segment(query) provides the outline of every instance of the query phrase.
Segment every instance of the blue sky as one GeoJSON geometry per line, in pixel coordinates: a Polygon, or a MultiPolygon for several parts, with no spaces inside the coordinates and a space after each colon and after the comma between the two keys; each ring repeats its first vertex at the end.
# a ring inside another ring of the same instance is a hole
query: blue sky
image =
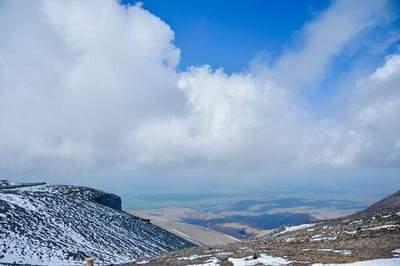
{"type": "MultiPolygon", "coordinates": [[[[215,68],[223,67],[225,71],[230,72],[241,71],[246,68],[251,60],[258,55],[273,56],[288,45],[294,34],[302,28],[305,22],[309,21],[321,11],[329,6],[330,1],[323,0],[317,1],[309,1],[303,0],[287,2],[278,0],[266,1],[261,0],[241,1],[218,1],[212,0],[196,1],[174,0],[169,1],[145,0],[139,2],[143,3],[145,8],[169,24],[175,33],[175,45],[181,49],[181,61],[180,68],[184,70],[187,66],[208,64],[215,68]]],[[[121,1],[125,3],[133,3],[136,1],[121,1]]]]}
{"type": "MultiPolygon", "coordinates": [[[[121,4],[133,4],[139,2],[143,3],[143,7],[160,18],[168,24],[175,33],[175,45],[181,50],[181,58],[178,70],[183,71],[192,66],[209,65],[214,69],[221,68],[227,73],[246,71],[253,60],[260,59],[267,64],[273,62],[283,53],[296,47],[299,41],[299,36],[304,26],[311,22],[323,12],[328,9],[332,2],[328,0],[315,0],[281,1],[277,0],[265,1],[261,0],[241,1],[204,0],[198,1],[172,0],[168,1],[148,0],[139,1],[129,0],[122,0],[121,4]]],[[[362,71],[366,72],[371,71],[381,62],[384,57],[398,47],[396,42],[381,53],[369,53],[368,42],[365,46],[361,45],[349,48],[354,50],[336,57],[332,62],[323,80],[302,92],[310,105],[310,108],[314,108],[317,116],[326,113],[324,106],[344,80],[351,78],[352,72],[362,71]]],[[[371,39],[371,43],[375,43],[380,38],[384,38],[388,31],[399,28],[400,22],[398,16],[394,16],[391,23],[380,28],[375,28],[366,39],[371,39]]],[[[400,1],[389,1],[393,13],[399,13],[400,1]]]]}
{"type": "MultiPolygon", "coordinates": [[[[167,1],[149,0],[138,1],[132,0],[122,0],[122,4],[133,4],[137,2],[142,2],[145,8],[166,22],[175,33],[175,45],[181,49],[181,60],[179,68],[183,70],[189,66],[209,64],[214,68],[222,67],[228,73],[245,70],[254,58],[260,56],[270,58],[276,57],[283,51],[296,44],[295,38],[299,31],[309,22],[329,7],[332,1],[326,0],[310,0],[286,1],[272,0],[268,1],[260,0],[241,1],[205,0],[199,1],[171,0],[167,1]]],[[[394,13],[399,13],[400,1],[390,0],[394,13]]],[[[339,69],[346,66],[352,58],[345,58],[338,62],[339,69]]],[[[391,25],[392,28],[399,28],[400,22],[398,16],[391,25]]]]}

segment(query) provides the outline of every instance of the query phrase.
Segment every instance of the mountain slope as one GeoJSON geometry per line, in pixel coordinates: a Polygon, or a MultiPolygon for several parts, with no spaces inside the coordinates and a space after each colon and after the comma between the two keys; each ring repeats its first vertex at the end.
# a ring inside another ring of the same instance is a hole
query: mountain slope
{"type": "Polygon", "coordinates": [[[358,212],[354,214],[349,216],[353,218],[358,217],[362,218],[364,216],[368,217],[369,216],[384,216],[392,214],[396,212],[400,211],[400,191],[398,191],[387,197],[373,204],[364,210],[358,212]]]}
{"type": "Polygon", "coordinates": [[[255,265],[259,263],[267,265],[281,265],[285,264],[300,265],[310,265],[314,263],[344,263],[358,261],[381,259],[385,258],[385,260],[370,262],[366,265],[400,265],[400,192],[397,192],[364,210],[345,217],[308,224],[293,226],[284,226],[276,229],[265,236],[248,241],[239,242],[213,248],[194,248],[181,250],[160,256],[150,261],[150,265],[191,265],[195,264],[214,265],[236,265],[255,265]]]}
{"type": "Polygon", "coordinates": [[[72,186],[57,186],[43,185],[39,186],[10,189],[0,189],[0,262],[5,263],[66,265],[67,264],[81,264],[86,258],[93,257],[96,262],[107,263],[121,263],[141,259],[185,247],[194,245],[144,220],[121,211],[119,197],[89,188],[72,186]]]}

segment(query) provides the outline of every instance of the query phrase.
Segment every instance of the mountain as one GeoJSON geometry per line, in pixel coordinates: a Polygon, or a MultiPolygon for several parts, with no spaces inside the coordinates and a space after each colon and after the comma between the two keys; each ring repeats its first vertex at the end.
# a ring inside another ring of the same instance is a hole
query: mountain
{"type": "Polygon", "coordinates": [[[121,200],[118,196],[86,187],[59,185],[16,184],[2,180],[0,188],[0,263],[68,265],[81,265],[88,258],[93,258],[98,263],[122,263],[141,259],[157,255],[161,253],[193,246],[193,244],[162,229],[146,220],[129,214],[121,210],[121,200]]]}
{"type": "Polygon", "coordinates": [[[202,265],[283,265],[310,265],[316,263],[349,263],[359,261],[366,261],[354,265],[400,265],[400,191],[399,191],[361,211],[341,218],[319,221],[312,223],[293,226],[283,226],[276,229],[263,236],[247,241],[238,242],[210,248],[198,247],[176,251],[171,253],[162,255],[149,261],[150,265],[191,265],[195,264],[202,265]]]}
{"type": "Polygon", "coordinates": [[[349,216],[349,217],[354,218],[360,218],[374,216],[382,216],[391,215],[391,214],[399,211],[400,209],[400,191],[398,191],[387,197],[373,204],[364,210],[361,211],[349,216]]]}

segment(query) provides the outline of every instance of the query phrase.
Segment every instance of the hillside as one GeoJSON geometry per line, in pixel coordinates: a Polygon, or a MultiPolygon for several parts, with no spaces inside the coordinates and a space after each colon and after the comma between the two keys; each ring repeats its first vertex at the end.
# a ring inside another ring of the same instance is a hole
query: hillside
{"type": "Polygon", "coordinates": [[[153,211],[149,213],[148,212],[134,211],[127,211],[131,213],[136,216],[148,219],[153,223],[162,228],[187,240],[199,246],[221,245],[239,241],[239,240],[233,237],[211,229],[206,227],[190,224],[182,222],[176,212],[170,211],[172,209],[168,209],[169,215],[166,217],[161,215],[157,212],[153,211]]]}
{"type": "Polygon", "coordinates": [[[370,261],[368,265],[400,265],[400,191],[372,205],[366,209],[348,216],[314,223],[295,226],[284,226],[276,229],[264,236],[256,239],[209,248],[196,248],[186,249],[159,256],[147,262],[151,265],[195,265],[283,265],[310,265],[316,263],[345,263],[357,261],[370,261]]]}
{"type": "Polygon", "coordinates": [[[160,253],[193,246],[193,244],[162,229],[142,219],[121,211],[121,201],[118,196],[93,189],[84,187],[56,185],[42,185],[38,186],[22,187],[8,189],[0,189],[0,263],[71,265],[80,265],[88,258],[94,258],[97,263],[121,263],[141,259],[160,254],[160,253]]]}

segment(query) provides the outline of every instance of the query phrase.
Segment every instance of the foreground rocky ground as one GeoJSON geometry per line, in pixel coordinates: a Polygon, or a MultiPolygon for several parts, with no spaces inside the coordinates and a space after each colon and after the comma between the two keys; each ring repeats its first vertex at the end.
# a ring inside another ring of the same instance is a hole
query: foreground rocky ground
{"type": "MultiPolygon", "coordinates": [[[[285,264],[296,265],[307,265],[317,263],[343,263],[376,259],[396,257],[400,256],[400,191],[371,206],[365,210],[352,215],[337,219],[324,221],[314,224],[278,228],[266,236],[248,241],[234,243],[222,246],[186,249],[167,254],[148,260],[138,262],[135,264],[162,265],[266,265],[281,265],[285,264]]],[[[400,258],[391,260],[394,264],[388,265],[400,265],[400,258]]]]}

